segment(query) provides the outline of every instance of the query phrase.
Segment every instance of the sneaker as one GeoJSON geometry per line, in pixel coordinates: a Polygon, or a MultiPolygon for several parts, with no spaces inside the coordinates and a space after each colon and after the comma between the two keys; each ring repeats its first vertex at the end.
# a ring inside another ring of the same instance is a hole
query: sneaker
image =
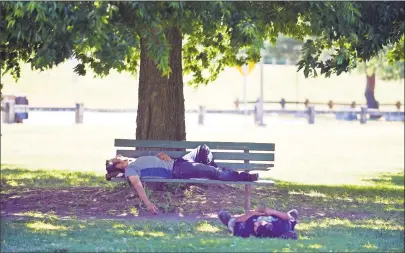
{"type": "Polygon", "coordinates": [[[231,216],[228,211],[222,210],[218,212],[218,217],[225,226],[228,226],[228,223],[231,218],[231,216]]]}
{"type": "Polygon", "coordinates": [[[240,181],[257,181],[259,176],[257,173],[252,174],[245,172],[241,172],[239,173],[240,181]]]}
{"type": "Polygon", "coordinates": [[[287,239],[296,240],[298,239],[298,235],[294,232],[293,231],[289,231],[287,232],[286,232],[280,235],[279,238],[282,239],[287,239]]]}
{"type": "Polygon", "coordinates": [[[259,177],[259,174],[257,173],[253,173],[255,174],[249,174],[249,181],[258,181],[259,177]]]}

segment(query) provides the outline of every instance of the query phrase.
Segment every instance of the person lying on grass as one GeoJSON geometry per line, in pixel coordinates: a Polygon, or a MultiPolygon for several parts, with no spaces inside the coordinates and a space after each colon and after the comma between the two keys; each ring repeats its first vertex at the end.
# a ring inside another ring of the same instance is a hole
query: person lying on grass
{"type": "Polygon", "coordinates": [[[226,211],[222,210],[218,213],[218,217],[234,236],[242,237],[245,238],[251,236],[266,238],[298,239],[298,237],[294,230],[298,217],[298,212],[295,208],[286,213],[269,208],[257,208],[259,209],[250,211],[245,214],[238,217],[233,217],[226,211]]]}
{"type": "Polygon", "coordinates": [[[149,200],[141,183],[141,179],[149,177],[168,178],[182,179],[199,178],[205,178],[214,180],[231,181],[258,181],[258,174],[251,174],[244,172],[238,172],[224,168],[219,168],[215,162],[212,154],[208,146],[204,144],[198,147],[182,157],[177,159],[172,159],[166,154],[162,152],[154,156],[143,156],[132,161],[128,158],[119,155],[109,160],[106,168],[108,173],[105,178],[109,180],[119,172],[124,173],[126,178],[135,189],[141,199],[149,211],[153,214],[157,214],[159,209],[149,200]]]}

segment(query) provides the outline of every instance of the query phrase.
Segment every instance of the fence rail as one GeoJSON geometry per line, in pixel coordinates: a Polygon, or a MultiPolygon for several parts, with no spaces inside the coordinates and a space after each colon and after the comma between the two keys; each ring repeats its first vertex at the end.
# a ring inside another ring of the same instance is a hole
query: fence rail
{"type": "MultiPolygon", "coordinates": [[[[385,111],[374,109],[369,109],[363,106],[360,109],[350,108],[338,110],[334,109],[327,109],[315,110],[314,105],[310,105],[305,109],[301,110],[295,109],[266,109],[261,111],[254,109],[247,110],[248,116],[253,114],[255,123],[259,125],[263,125],[263,117],[267,114],[287,114],[299,116],[307,118],[309,124],[314,124],[315,122],[316,115],[335,115],[337,119],[344,119],[349,118],[352,120],[360,120],[360,123],[365,124],[368,118],[372,117],[376,118],[380,117],[384,117],[389,120],[404,121],[404,111],[385,111]]],[[[83,123],[83,116],[84,112],[122,113],[135,113],[138,111],[133,108],[122,109],[94,108],[85,108],[83,104],[78,104],[74,107],[37,107],[26,105],[17,105],[13,103],[6,103],[4,109],[3,119],[5,123],[15,123],[15,114],[17,113],[35,111],[45,111],[49,112],[56,111],[64,111],[75,112],[75,123],[79,124],[83,123]]],[[[202,126],[204,123],[205,115],[208,113],[225,114],[245,114],[245,110],[225,110],[207,109],[203,106],[200,106],[199,109],[194,109],[186,110],[186,113],[198,113],[198,123],[202,126]]]]}
{"type": "MultiPolygon", "coordinates": [[[[332,100],[330,100],[327,102],[309,101],[311,100],[307,99],[304,101],[288,101],[283,98],[279,101],[271,100],[267,101],[263,101],[264,104],[280,104],[281,108],[285,108],[287,104],[303,105],[307,108],[311,105],[321,105],[328,106],[331,110],[335,106],[350,106],[351,108],[355,108],[359,106],[364,106],[363,104],[355,101],[350,102],[352,103],[344,102],[336,102],[332,100]]],[[[379,103],[379,106],[392,106],[400,110],[402,106],[402,104],[399,100],[394,103],[379,103]]],[[[239,109],[240,102],[238,98],[237,100],[234,101],[235,109],[239,109]]],[[[254,104],[258,103],[258,100],[254,101],[247,101],[248,104],[254,104]]]]}

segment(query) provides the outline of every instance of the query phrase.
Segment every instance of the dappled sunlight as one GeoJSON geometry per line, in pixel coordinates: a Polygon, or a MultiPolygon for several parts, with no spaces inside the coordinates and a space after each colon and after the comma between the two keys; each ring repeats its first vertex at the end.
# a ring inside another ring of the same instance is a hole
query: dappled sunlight
{"type": "Polygon", "coordinates": [[[373,244],[372,245],[369,241],[367,244],[363,245],[364,248],[369,249],[377,249],[377,246],[373,244]]]}
{"type": "Polygon", "coordinates": [[[200,239],[200,243],[203,245],[217,244],[218,243],[218,239],[208,238],[204,238],[206,239],[200,239]]]}
{"type": "Polygon", "coordinates": [[[139,212],[138,208],[132,207],[128,210],[130,211],[128,212],[134,216],[138,216],[139,214],[139,212]]]}
{"type": "Polygon", "coordinates": [[[323,246],[319,244],[311,244],[307,247],[313,249],[318,249],[323,248],[323,246]]]}
{"type": "Polygon", "coordinates": [[[6,229],[2,228],[5,239],[10,245],[7,249],[11,247],[16,247],[14,251],[24,251],[27,245],[36,245],[27,249],[36,249],[41,245],[46,252],[58,249],[56,245],[68,245],[68,251],[84,251],[88,252],[95,251],[165,251],[186,252],[195,251],[214,252],[218,251],[255,252],[287,252],[318,251],[325,252],[329,251],[340,252],[350,248],[354,251],[368,250],[377,252],[397,250],[401,248],[403,233],[399,237],[392,233],[388,233],[383,229],[379,231],[369,230],[369,226],[384,226],[384,221],[380,220],[373,221],[369,220],[362,222],[350,222],[349,220],[325,219],[317,222],[329,225],[322,227],[316,226],[314,221],[299,223],[299,237],[297,241],[273,239],[243,238],[234,237],[227,232],[225,228],[215,227],[215,224],[204,221],[197,223],[175,222],[129,221],[105,220],[91,221],[87,220],[79,221],[72,220],[54,223],[26,221],[6,221],[6,229]],[[24,237],[24,245],[17,244],[24,237]],[[21,238],[15,238],[17,233],[21,234],[21,238]],[[31,231],[26,231],[23,227],[29,227],[31,231]],[[49,233],[49,231],[63,231],[56,233],[49,233]],[[72,228],[67,232],[63,232],[66,228],[72,228]],[[363,226],[353,227],[357,224],[363,224],[363,226]],[[46,233],[46,237],[41,237],[42,233],[46,233]]]}
{"type": "Polygon", "coordinates": [[[6,183],[7,184],[10,186],[14,187],[19,186],[24,186],[24,183],[19,183],[15,180],[7,180],[6,183]]]}
{"type": "Polygon", "coordinates": [[[132,231],[128,232],[128,234],[136,237],[162,237],[166,236],[165,233],[158,231],[150,231],[152,232],[147,231],[135,230],[137,231],[132,231]]]}
{"type": "Polygon", "coordinates": [[[47,214],[39,212],[31,211],[27,211],[29,212],[14,213],[15,216],[24,216],[36,218],[43,218],[47,216],[47,214]]]}
{"type": "Polygon", "coordinates": [[[397,230],[401,230],[404,231],[404,229],[403,224],[399,224],[397,221],[393,220],[372,219],[371,219],[365,219],[367,220],[359,221],[355,221],[355,223],[364,223],[364,226],[361,227],[366,228],[381,228],[385,229],[390,228],[397,230]]]}
{"type": "Polygon", "coordinates": [[[116,229],[120,228],[123,229],[121,228],[126,228],[126,225],[117,223],[118,224],[114,224],[112,227],[116,229]]]}
{"type": "Polygon", "coordinates": [[[311,197],[320,197],[327,198],[328,196],[326,194],[314,191],[307,192],[299,191],[292,191],[288,193],[291,195],[303,195],[311,197]]]}
{"type": "Polygon", "coordinates": [[[327,217],[337,217],[355,219],[361,219],[369,217],[375,217],[388,218],[393,216],[398,218],[403,215],[404,197],[403,199],[404,188],[392,188],[381,185],[364,186],[350,185],[342,185],[338,186],[328,185],[312,185],[279,181],[277,189],[267,189],[260,187],[254,194],[252,201],[253,206],[257,206],[265,204],[278,209],[285,210],[292,208],[297,208],[304,217],[318,218],[327,217]]]}
{"type": "Polygon", "coordinates": [[[397,188],[404,188],[404,172],[402,168],[401,172],[395,173],[379,173],[373,176],[368,176],[363,179],[363,181],[369,184],[376,185],[383,185],[388,187],[397,188]]]}
{"type": "Polygon", "coordinates": [[[333,227],[336,229],[357,228],[369,229],[378,230],[403,231],[404,231],[403,224],[390,220],[387,221],[379,219],[374,219],[358,220],[352,221],[348,219],[337,219],[339,218],[333,219],[326,218],[324,219],[320,219],[314,220],[307,222],[303,222],[299,223],[299,231],[310,231],[314,229],[321,228],[323,229],[333,227]]]}
{"type": "MultiPolygon", "coordinates": [[[[176,215],[176,221],[157,219],[142,221],[145,211],[144,207],[137,205],[138,197],[129,196],[129,186],[108,189],[99,187],[77,187],[54,189],[41,189],[41,187],[84,186],[97,185],[97,180],[105,180],[101,177],[71,173],[58,173],[54,177],[48,170],[36,178],[29,171],[21,170],[21,176],[27,175],[21,180],[14,176],[10,170],[1,179],[26,184],[24,188],[14,188],[8,185],[14,192],[5,198],[2,207],[8,208],[8,214],[36,218],[42,221],[24,221],[26,218],[16,221],[7,221],[2,230],[9,245],[4,251],[22,251],[40,249],[51,252],[66,247],[66,251],[109,251],[174,251],[178,252],[201,251],[207,252],[224,251],[262,251],[271,252],[308,251],[312,252],[341,251],[349,249],[356,251],[403,251],[404,230],[403,225],[403,188],[389,186],[385,183],[366,186],[342,185],[338,186],[324,185],[306,185],[282,182],[275,188],[258,187],[252,192],[252,208],[265,204],[280,210],[287,210],[293,207],[300,210],[300,222],[297,226],[299,241],[249,238],[250,239],[234,238],[218,220],[193,223],[183,221],[176,215]],[[105,217],[108,211],[112,215],[137,215],[141,218],[123,217],[119,220],[97,220],[92,217],[105,217]],[[61,222],[60,217],[65,218],[67,214],[62,212],[68,212],[71,217],[61,222]],[[77,220],[74,215],[80,218],[92,216],[87,220],[77,220]],[[19,244],[21,240],[28,241],[23,245],[19,244]],[[116,197],[125,195],[125,199],[116,197]],[[55,213],[48,212],[55,208],[55,213]]],[[[194,187],[170,195],[157,191],[152,192],[151,200],[159,207],[175,207],[168,212],[178,212],[183,209],[185,215],[195,212],[206,214],[220,206],[231,208],[232,215],[243,213],[242,201],[243,187],[215,188],[194,187]]]]}
{"type": "Polygon", "coordinates": [[[196,225],[196,231],[200,232],[204,232],[215,233],[220,231],[221,230],[217,227],[210,224],[206,222],[201,222],[201,223],[196,225]]]}
{"type": "Polygon", "coordinates": [[[165,233],[158,231],[151,231],[153,232],[148,232],[147,231],[146,236],[155,237],[162,237],[166,236],[165,233]]]}
{"type": "Polygon", "coordinates": [[[386,206],[384,210],[388,212],[404,212],[404,206],[402,205],[397,207],[393,206],[386,206]]]}
{"type": "MultiPolygon", "coordinates": [[[[404,199],[390,197],[388,196],[357,196],[355,200],[360,203],[370,203],[390,205],[391,204],[404,204],[404,199]]],[[[343,198],[342,200],[344,200],[343,198]]]]}
{"type": "Polygon", "coordinates": [[[51,224],[40,221],[36,221],[34,222],[30,222],[26,224],[27,227],[34,230],[39,231],[55,230],[66,231],[67,229],[67,227],[66,226],[56,225],[51,224]]]}
{"type": "Polygon", "coordinates": [[[98,174],[93,172],[67,171],[58,170],[32,169],[26,169],[15,167],[10,167],[2,166],[1,171],[2,175],[1,180],[5,186],[14,187],[24,186],[25,187],[56,187],[79,186],[92,186],[90,185],[98,186],[107,184],[102,174],[98,174]]]}

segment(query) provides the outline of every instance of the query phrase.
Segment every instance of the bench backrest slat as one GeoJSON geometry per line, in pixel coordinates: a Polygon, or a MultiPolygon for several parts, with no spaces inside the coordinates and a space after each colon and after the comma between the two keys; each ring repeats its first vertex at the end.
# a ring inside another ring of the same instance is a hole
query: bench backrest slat
{"type": "Polygon", "coordinates": [[[221,167],[237,170],[268,170],[273,166],[275,145],[272,143],[220,142],[187,141],[167,141],[145,140],[123,139],[115,139],[115,147],[127,148],[125,149],[118,149],[116,153],[128,157],[137,158],[142,156],[155,155],[160,152],[164,152],[172,158],[178,158],[183,156],[191,150],[202,144],[208,145],[212,151],[216,163],[221,167]],[[185,149],[185,151],[180,151],[166,150],[162,151],[156,150],[143,150],[127,149],[130,148],[134,148],[181,149],[185,149]]]}
{"type": "MultiPolygon", "coordinates": [[[[241,160],[262,161],[274,161],[274,153],[247,153],[225,152],[212,152],[213,156],[214,156],[214,160],[241,160]]],[[[120,154],[127,157],[137,158],[143,156],[148,156],[153,155],[153,156],[162,151],[149,150],[117,150],[117,154],[120,154]]],[[[167,154],[172,158],[179,158],[188,153],[187,151],[163,151],[163,152],[167,154]]]]}
{"type": "Polygon", "coordinates": [[[164,141],[146,140],[124,139],[115,139],[115,147],[132,147],[155,148],[178,148],[191,149],[195,148],[199,145],[204,144],[208,145],[211,149],[234,150],[239,150],[262,151],[275,151],[275,143],[258,143],[236,142],[214,142],[192,141],[164,141]]]}

